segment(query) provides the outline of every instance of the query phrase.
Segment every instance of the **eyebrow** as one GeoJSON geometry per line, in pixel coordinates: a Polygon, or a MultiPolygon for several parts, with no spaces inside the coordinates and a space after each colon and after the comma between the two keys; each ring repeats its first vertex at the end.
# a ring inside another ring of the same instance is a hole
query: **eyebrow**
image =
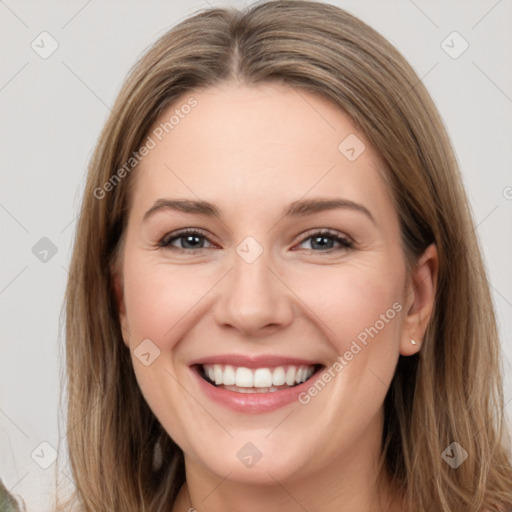
{"type": "MultiPolygon", "coordinates": [[[[348,209],[360,212],[364,214],[376,225],[376,220],[369,210],[361,204],[347,199],[339,198],[334,199],[320,199],[300,200],[292,202],[282,214],[282,217],[304,216],[324,211],[339,209],[348,209]]],[[[154,204],[144,215],[142,221],[145,221],[156,212],[164,210],[171,210],[210,217],[220,217],[220,210],[213,204],[202,200],[172,199],[158,199],[154,204]]]]}

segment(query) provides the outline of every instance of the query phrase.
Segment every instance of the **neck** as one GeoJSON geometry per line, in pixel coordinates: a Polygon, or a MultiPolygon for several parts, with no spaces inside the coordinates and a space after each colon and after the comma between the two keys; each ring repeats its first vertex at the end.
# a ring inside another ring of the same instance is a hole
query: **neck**
{"type": "Polygon", "coordinates": [[[359,512],[394,512],[403,510],[398,499],[392,500],[392,479],[384,472],[379,472],[380,438],[381,429],[373,425],[373,431],[363,435],[338,457],[330,457],[328,462],[320,471],[308,472],[308,468],[301,468],[301,474],[278,481],[269,471],[266,480],[257,484],[237,481],[228,477],[223,478],[212,473],[202,464],[185,459],[186,475],[187,481],[181,489],[173,507],[173,512],[240,512],[257,512],[279,508],[280,512],[295,512],[303,510],[313,510],[317,512],[351,512],[355,510],[359,512]]]}

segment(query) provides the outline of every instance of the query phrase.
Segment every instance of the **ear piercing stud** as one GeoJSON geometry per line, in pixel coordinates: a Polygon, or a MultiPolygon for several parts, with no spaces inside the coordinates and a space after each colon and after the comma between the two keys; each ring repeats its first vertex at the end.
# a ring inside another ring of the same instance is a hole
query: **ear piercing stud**
{"type": "Polygon", "coordinates": [[[411,344],[415,345],[418,343],[413,339],[410,340],[411,344]]]}

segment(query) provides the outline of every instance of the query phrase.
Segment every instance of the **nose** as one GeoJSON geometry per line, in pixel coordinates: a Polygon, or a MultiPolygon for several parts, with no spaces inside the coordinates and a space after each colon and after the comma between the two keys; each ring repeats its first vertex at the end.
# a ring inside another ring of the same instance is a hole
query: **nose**
{"type": "Polygon", "coordinates": [[[229,327],[235,328],[244,335],[254,338],[267,336],[273,332],[284,328],[292,322],[294,313],[293,304],[293,294],[277,273],[271,267],[265,252],[250,264],[235,253],[233,268],[224,279],[222,288],[214,310],[214,317],[218,325],[224,328],[229,327]]]}

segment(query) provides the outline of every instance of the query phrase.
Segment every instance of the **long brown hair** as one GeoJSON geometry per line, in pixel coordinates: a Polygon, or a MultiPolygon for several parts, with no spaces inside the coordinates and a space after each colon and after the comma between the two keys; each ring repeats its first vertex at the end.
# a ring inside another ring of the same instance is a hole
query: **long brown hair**
{"type": "Polygon", "coordinates": [[[456,160],[441,118],[423,84],[399,52],[377,32],[342,9],[322,3],[297,0],[260,3],[247,10],[213,8],[196,13],[165,34],[134,66],[119,94],[91,160],[76,235],[66,296],[66,334],[68,448],[79,510],[90,512],[168,511],[185,479],[183,454],[156,419],[146,403],[135,380],[130,355],[122,340],[112,285],[130,207],[130,183],[137,166],[118,172],[142,145],[163,108],[196,90],[235,79],[248,85],[276,81],[322,95],[347,112],[379,152],[401,224],[403,249],[411,263],[434,241],[439,253],[439,270],[435,309],[419,354],[401,358],[384,403],[385,424],[382,442],[383,470],[390,474],[403,494],[409,510],[417,512],[496,511],[501,506],[512,507],[512,470],[504,423],[500,347],[487,277],[456,160]],[[468,453],[468,458],[455,470],[446,463],[441,454],[454,441],[468,453]]]}

